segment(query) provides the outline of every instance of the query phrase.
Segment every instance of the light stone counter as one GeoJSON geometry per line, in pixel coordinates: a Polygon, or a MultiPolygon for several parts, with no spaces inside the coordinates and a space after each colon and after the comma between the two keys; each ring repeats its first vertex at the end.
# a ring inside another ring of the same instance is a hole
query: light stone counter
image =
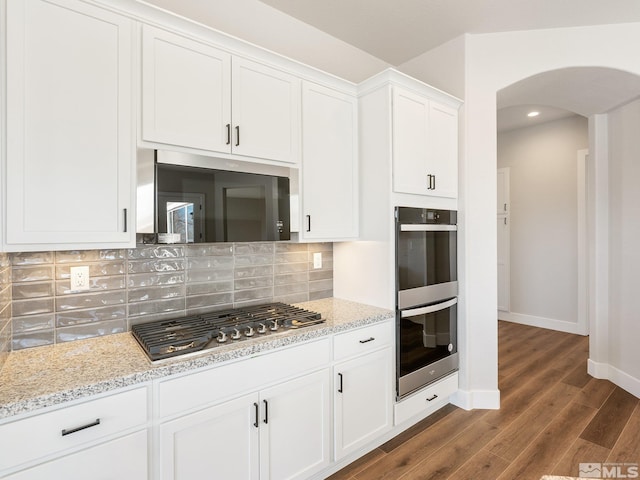
{"type": "Polygon", "coordinates": [[[325,323],[269,337],[258,338],[215,348],[203,353],[151,363],[129,332],[50,346],[38,347],[12,352],[0,373],[0,419],[22,414],[92,395],[190,370],[244,357],[256,356],[280,347],[291,345],[385,320],[394,316],[393,311],[352,302],[331,298],[295,304],[300,307],[321,313],[325,323]]]}

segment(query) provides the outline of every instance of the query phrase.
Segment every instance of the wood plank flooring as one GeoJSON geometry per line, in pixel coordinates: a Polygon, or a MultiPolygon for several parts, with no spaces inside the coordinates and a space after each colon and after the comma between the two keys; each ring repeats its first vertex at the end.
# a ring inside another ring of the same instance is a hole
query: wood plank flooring
{"type": "Polygon", "coordinates": [[[590,377],[587,373],[588,337],[579,336],[499,321],[499,387],[501,391],[501,409],[467,411],[449,405],[333,475],[329,480],[447,480],[539,480],[542,475],[578,476],[579,463],[640,463],[640,400],[609,382],[590,377]]]}

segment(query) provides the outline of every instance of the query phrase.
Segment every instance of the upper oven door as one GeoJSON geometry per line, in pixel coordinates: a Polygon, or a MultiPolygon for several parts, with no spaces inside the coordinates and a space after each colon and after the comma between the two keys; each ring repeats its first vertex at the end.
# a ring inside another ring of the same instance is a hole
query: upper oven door
{"type": "Polygon", "coordinates": [[[396,255],[397,269],[396,275],[397,283],[397,308],[402,309],[434,302],[457,296],[457,226],[444,224],[409,224],[397,223],[396,255]]]}

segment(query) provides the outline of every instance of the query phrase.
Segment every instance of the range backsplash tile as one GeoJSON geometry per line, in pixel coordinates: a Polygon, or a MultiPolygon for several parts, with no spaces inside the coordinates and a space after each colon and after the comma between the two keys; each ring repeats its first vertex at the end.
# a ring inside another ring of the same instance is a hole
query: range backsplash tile
{"type": "Polygon", "coordinates": [[[300,244],[272,242],[251,243],[180,245],[143,245],[127,250],[97,250],[0,254],[0,369],[8,351],[128,331],[134,324],[221,309],[275,301],[293,303],[333,296],[333,243],[300,244]],[[75,265],[90,266],[90,291],[74,292],[70,289],[70,268],[75,265]],[[322,269],[313,269],[313,255],[316,251],[323,254],[322,269]]]}
{"type": "Polygon", "coordinates": [[[11,313],[12,297],[11,292],[12,278],[10,257],[5,253],[0,253],[0,369],[2,368],[8,354],[11,349],[11,338],[12,330],[11,313]]]}

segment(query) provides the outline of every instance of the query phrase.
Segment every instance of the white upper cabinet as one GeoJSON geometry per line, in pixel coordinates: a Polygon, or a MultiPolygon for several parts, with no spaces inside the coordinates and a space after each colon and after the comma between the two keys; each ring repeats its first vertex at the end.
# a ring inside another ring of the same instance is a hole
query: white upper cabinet
{"type": "Polygon", "coordinates": [[[458,116],[457,109],[441,104],[415,92],[394,86],[393,91],[393,131],[392,135],[393,153],[393,190],[398,193],[404,193],[454,198],[457,198],[458,129],[458,116]]]}
{"type": "Polygon", "coordinates": [[[357,102],[355,97],[305,81],[303,88],[303,107],[302,136],[303,140],[302,169],[302,238],[323,240],[356,238],[358,234],[358,187],[357,134],[357,102]]]}
{"type": "Polygon", "coordinates": [[[196,42],[160,29],[143,25],[142,80],[142,136],[144,140],[191,147],[199,149],[230,152],[231,114],[231,55],[202,43],[196,42]]]}
{"type": "Polygon", "coordinates": [[[4,244],[6,250],[19,250],[124,247],[135,245],[134,179],[133,172],[135,148],[133,135],[132,64],[132,22],[126,18],[76,0],[8,0],[7,5],[6,110],[6,220],[4,244]]]}
{"type": "Polygon", "coordinates": [[[300,114],[300,79],[284,72],[225,52],[206,44],[144,24],[142,43],[142,137],[144,141],[296,164],[299,156],[300,114]]]}

